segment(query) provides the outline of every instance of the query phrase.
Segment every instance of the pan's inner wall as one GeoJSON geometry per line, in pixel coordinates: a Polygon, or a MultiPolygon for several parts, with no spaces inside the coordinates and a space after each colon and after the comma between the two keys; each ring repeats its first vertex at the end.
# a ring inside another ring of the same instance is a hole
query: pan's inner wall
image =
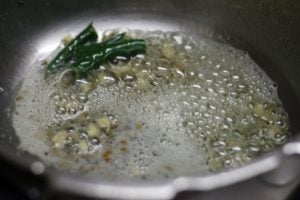
{"type": "Polygon", "coordinates": [[[300,127],[298,121],[300,112],[299,104],[300,90],[300,38],[300,28],[297,24],[300,20],[299,3],[280,1],[248,1],[242,2],[235,0],[222,1],[212,0],[198,1],[194,0],[184,4],[180,0],[168,1],[123,1],[119,0],[103,1],[91,1],[87,4],[83,4],[81,0],[69,1],[36,1],[30,0],[19,3],[7,0],[0,3],[0,44],[2,51],[0,55],[0,87],[0,96],[1,108],[0,115],[1,147],[3,152],[7,151],[5,146],[16,148],[19,142],[12,129],[6,107],[13,101],[15,92],[19,85],[21,80],[31,63],[44,53],[46,48],[53,48],[54,41],[59,41],[66,32],[77,32],[81,25],[94,21],[96,26],[105,28],[120,27],[126,27],[150,30],[180,30],[195,35],[201,34],[230,44],[240,49],[247,51],[251,56],[279,86],[279,95],[290,117],[291,124],[296,130],[300,127]]]}

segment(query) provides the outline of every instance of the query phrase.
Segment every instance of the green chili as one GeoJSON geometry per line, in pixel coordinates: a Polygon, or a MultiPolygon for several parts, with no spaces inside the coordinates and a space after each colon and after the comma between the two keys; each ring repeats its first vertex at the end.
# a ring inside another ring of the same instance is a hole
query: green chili
{"type": "Polygon", "coordinates": [[[120,33],[105,41],[94,45],[83,46],[79,46],[76,49],[74,57],[77,59],[79,59],[85,57],[86,55],[90,55],[96,52],[99,48],[99,46],[111,45],[117,42],[118,42],[122,41],[125,35],[125,33],[120,33]]]}
{"type": "Polygon", "coordinates": [[[112,59],[118,56],[129,55],[133,55],[139,53],[144,53],[146,49],[146,45],[144,40],[123,40],[121,41],[112,43],[112,44],[103,45],[103,43],[95,44],[87,46],[82,47],[81,52],[83,56],[84,52],[85,51],[86,51],[85,55],[86,56],[71,65],[71,69],[75,71],[77,75],[81,77],[86,75],[87,72],[96,68],[101,64],[107,62],[112,59]]]}
{"type": "Polygon", "coordinates": [[[101,64],[110,60],[118,56],[132,56],[138,53],[144,53],[146,49],[146,45],[144,40],[124,39],[126,33],[122,33],[115,35],[107,40],[100,43],[86,45],[86,43],[93,41],[97,39],[97,34],[92,24],[90,24],[80,33],[66,46],[65,46],[47,66],[47,73],[54,72],[61,67],[66,63],[70,63],[69,67],[76,72],[77,76],[83,77],[90,71],[96,68],[101,64]]]}
{"type": "Polygon", "coordinates": [[[53,72],[57,70],[58,68],[62,67],[64,63],[70,61],[72,58],[74,51],[77,47],[85,44],[90,41],[94,41],[96,40],[98,36],[92,24],[90,24],[81,32],[66,46],[62,49],[48,65],[47,68],[47,72],[53,72]]]}
{"type": "Polygon", "coordinates": [[[122,41],[124,39],[125,35],[125,33],[121,33],[119,34],[118,34],[114,36],[111,38],[110,38],[107,40],[103,42],[101,42],[105,45],[112,44],[116,42],[122,41]]]}

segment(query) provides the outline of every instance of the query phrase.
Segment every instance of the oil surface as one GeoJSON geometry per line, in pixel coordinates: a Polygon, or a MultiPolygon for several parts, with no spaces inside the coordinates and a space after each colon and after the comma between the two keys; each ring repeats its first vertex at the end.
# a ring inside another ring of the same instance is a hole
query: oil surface
{"type": "MultiPolygon", "coordinates": [[[[271,151],[276,147],[286,142],[289,128],[288,117],[283,108],[277,94],[277,86],[255,63],[244,51],[203,38],[192,38],[180,33],[131,31],[127,33],[131,37],[145,39],[148,47],[146,55],[138,55],[132,59],[120,58],[116,61],[104,65],[83,80],[75,80],[71,72],[67,70],[47,79],[44,78],[45,69],[41,62],[37,62],[27,74],[16,100],[16,110],[13,117],[14,126],[21,141],[20,148],[38,156],[47,164],[63,170],[69,170],[82,173],[103,175],[113,179],[126,178],[158,179],[186,175],[201,175],[243,165],[262,153],[271,151]]],[[[105,31],[105,37],[112,31],[105,31]]]]}

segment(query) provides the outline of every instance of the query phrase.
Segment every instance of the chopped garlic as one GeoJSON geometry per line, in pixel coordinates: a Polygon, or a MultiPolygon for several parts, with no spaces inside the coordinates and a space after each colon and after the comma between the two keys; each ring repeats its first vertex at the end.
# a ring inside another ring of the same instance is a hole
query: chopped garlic
{"type": "Polygon", "coordinates": [[[98,126],[102,129],[110,129],[111,125],[112,125],[111,120],[107,117],[102,117],[98,119],[97,118],[97,122],[96,120],[98,126]]]}
{"type": "Polygon", "coordinates": [[[137,78],[135,86],[137,90],[138,89],[140,90],[147,91],[150,87],[151,89],[151,85],[150,83],[147,79],[141,78],[137,78]]]}
{"type": "Polygon", "coordinates": [[[100,72],[97,76],[97,79],[99,84],[104,86],[108,86],[117,82],[117,81],[114,74],[112,73],[101,72],[101,74],[100,72]]]}
{"type": "Polygon", "coordinates": [[[94,138],[99,137],[100,135],[100,130],[97,126],[97,125],[93,123],[89,123],[87,126],[87,132],[89,137],[94,138]]]}
{"type": "Polygon", "coordinates": [[[66,130],[60,130],[62,131],[58,131],[52,138],[52,142],[56,145],[60,145],[65,142],[66,138],[67,138],[68,134],[66,130]]]}
{"type": "Polygon", "coordinates": [[[264,116],[265,112],[264,108],[262,104],[256,104],[253,109],[254,114],[258,116],[264,116]]]}
{"type": "Polygon", "coordinates": [[[63,41],[64,45],[68,45],[73,39],[73,37],[69,34],[65,36],[62,41],[63,41]]]}
{"type": "Polygon", "coordinates": [[[126,74],[134,74],[134,72],[132,68],[127,65],[126,65],[124,66],[123,66],[115,68],[112,70],[117,77],[120,78],[126,74]]]}
{"type": "Polygon", "coordinates": [[[86,141],[82,140],[80,140],[79,143],[79,147],[82,153],[87,153],[88,151],[88,145],[86,141]]]}
{"type": "Polygon", "coordinates": [[[80,84],[80,87],[81,91],[86,92],[88,92],[92,90],[93,88],[93,87],[92,83],[88,82],[83,82],[85,83],[80,84]]]}
{"type": "Polygon", "coordinates": [[[170,60],[172,60],[176,58],[176,55],[175,50],[172,46],[168,45],[164,45],[166,46],[163,46],[161,50],[164,57],[170,60]]]}

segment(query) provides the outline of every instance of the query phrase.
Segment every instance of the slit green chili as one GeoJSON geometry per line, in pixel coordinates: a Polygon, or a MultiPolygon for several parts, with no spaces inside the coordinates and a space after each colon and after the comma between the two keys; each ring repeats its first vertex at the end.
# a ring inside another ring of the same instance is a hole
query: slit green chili
{"type": "Polygon", "coordinates": [[[70,61],[72,58],[74,52],[77,47],[85,44],[90,41],[94,41],[96,40],[98,36],[96,31],[92,24],[90,24],[82,31],[66,46],[61,50],[47,66],[47,72],[53,72],[57,70],[58,68],[62,67],[64,63],[70,61]]]}
{"type": "Polygon", "coordinates": [[[111,45],[117,42],[123,41],[123,39],[125,35],[125,33],[121,33],[116,35],[111,38],[107,39],[107,40],[97,44],[85,46],[78,46],[78,47],[74,53],[74,54],[75,59],[80,59],[86,56],[86,55],[90,55],[96,52],[99,48],[99,46],[111,45]]]}
{"type": "Polygon", "coordinates": [[[65,64],[69,62],[69,67],[75,72],[78,77],[82,77],[86,76],[88,72],[98,67],[102,64],[118,56],[132,56],[139,53],[144,53],[146,49],[146,45],[144,40],[138,39],[125,39],[125,33],[121,33],[114,36],[100,43],[86,45],[86,43],[91,42],[96,40],[98,36],[92,24],[90,24],[82,31],[66,46],[62,49],[48,65],[46,75],[50,72],[54,72],[65,64]]]}
{"type": "Polygon", "coordinates": [[[112,59],[118,56],[129,55],[131,56],[138,53],[144,53],[146,49],[146,45],[144,40],[120,40],[122,41],[115,42],[111,44],[103,45],[103,43],[95,44],[94,44],[87,46],[81,47],[81,51],[82,55],[86,52],[86,56],[81,59],[80,59],[74,63],[70,66],[72,70],[76,72],[77,76],[82,77],[86,75],[89,71],[99,67],[100,64],[107,62],[112,59]]]}
{"type": "Polygon", "coordinates": [[[118,34],[114,36],[111,38],[110,38],[107,40],[103,42],[101,42],[105,45],[112,44],[116,42],[122,41],[124,39],[125,35],[125,33],[121,33],[119,34],[118,34]]]}

